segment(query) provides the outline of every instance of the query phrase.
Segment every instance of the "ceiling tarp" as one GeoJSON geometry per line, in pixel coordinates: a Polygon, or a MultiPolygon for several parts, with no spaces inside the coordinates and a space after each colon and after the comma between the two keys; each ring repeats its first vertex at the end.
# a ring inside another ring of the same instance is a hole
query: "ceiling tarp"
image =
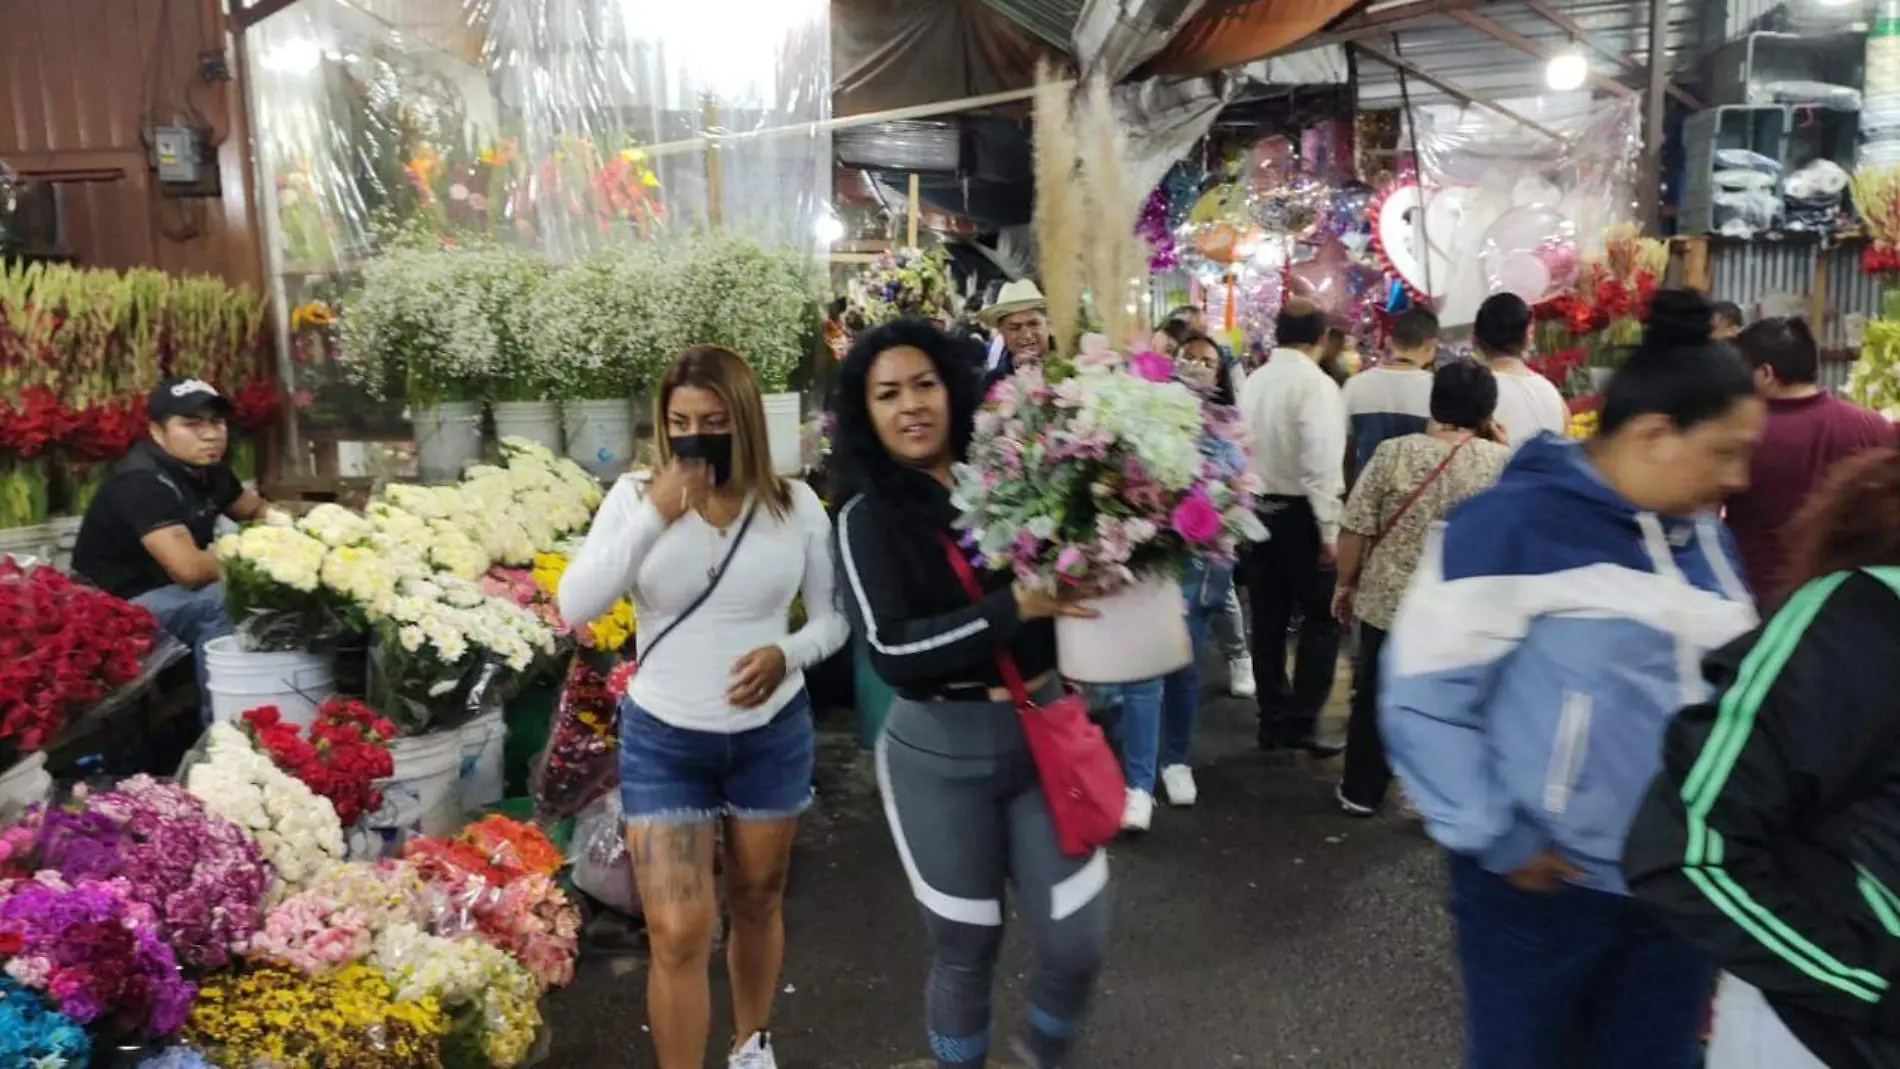
{"type": "Polygon", "coordinates": [[[1246,0],[1236,3],[1210,5],[1183,27],[1167,45],[1137,72],[1138,76],[1158,74],[1206,74],[1251,62],[1311,35],[1353,6],[1355,0],[1246,0]]]}
{"type": "Polygon", "coordinates": [[[1085,77],[1101,76],[1116,83],[1160,51],[1202,8],[1205,0],[1087,0],[1072,30],[1072,49],[1081,62],[1085,77]]]}
{"type": "MultiPolygon", "coordinates": [[[[833,0],[831,16],[834,83],[833,114],[841,117],[956,100],[1031,86],[1038,61],[1065,62],[1065,54],[981,0],[833,0]]],[[[1017,6],[1049,7],[1052,1],[1014,0],[1017,6]]]]}

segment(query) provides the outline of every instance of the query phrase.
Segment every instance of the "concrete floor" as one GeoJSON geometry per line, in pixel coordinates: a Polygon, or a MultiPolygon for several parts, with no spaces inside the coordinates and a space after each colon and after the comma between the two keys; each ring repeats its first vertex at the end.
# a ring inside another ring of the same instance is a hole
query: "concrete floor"
{"type": "MultiPolygon", "coordinates": [[[[1231,1069],[1290,1066],[1326,1069],[1452,1069],[1460,1055],[1460,1004],[1442,902],[1440,858],[1418,829],[1395,820],[1352,821],[1335,814],[1329,768],[1268,758],[1253,751],[1253,706],[1210,694],[1196,747],[1202,802],[1193,810],[1161,810],[1152,833],[1114,850],[1116,925],[1113,949],[1077,1069],[1231,1069]]],[[[921,1031],[921,992],[927,959],[922,927],[884,828],[868,770],[845,734],[826,734],[821,752],[820,806],[803,831],[787,905],[789,948],[775,1041],[783,1069],[893,1069],[927,1055],[921,1031]]],[[[554,1052],[548,1063],[562,1068],[652,1066],[644,1028],[641,963],[623,959],[583,962],[575,985],[551,999],[554,1052]]],[[[1018,1021],[1026,941],[1012,932],[998,983],[998,1036],[1018,1021]]],[[[715,968],[715,1035],[729,1027],[721,964],[715,968]]],[[[1348,685],[1343,675],[1330,718],[1335,729],[1348,685]]]]}

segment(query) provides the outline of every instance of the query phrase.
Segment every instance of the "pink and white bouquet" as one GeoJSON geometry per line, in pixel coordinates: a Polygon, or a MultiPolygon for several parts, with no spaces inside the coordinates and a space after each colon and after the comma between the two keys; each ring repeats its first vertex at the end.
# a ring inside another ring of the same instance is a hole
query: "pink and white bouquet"
{"type": "Polygon", "coordinates": [[[996,383],[979,414],[967,459],[959,466],[953,500],[962,513],[959,524],[982,564],[1044,591],[1084,585],[1106,595],[1144,579],[1178,575],[1193,556],[1220,563],[1233,561],[1241,542],[1266,537],[1252,507],[1258,481],[1248,472],[1246,432],[1232,409],[1209,403],[1176,376],[1172,360],[1150,351],[1123,357],[1090,339],[1074,362],[1051,360],[996,383]]]}

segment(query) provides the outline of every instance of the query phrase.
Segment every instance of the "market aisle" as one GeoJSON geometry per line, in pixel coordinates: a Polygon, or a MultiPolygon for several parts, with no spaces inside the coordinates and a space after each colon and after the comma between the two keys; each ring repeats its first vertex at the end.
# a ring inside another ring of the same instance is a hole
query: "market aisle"
{"type": "MultiPolygon", "coordinates": [[[[1459,1052],[1458,998],[1442,909],[1438,857],[1420,832],[1383,821],[1353,822],[1333,815],[1329,781],[1315,780],[1306,765],[1273,765],[1253,751],[1251,704],[1222,699],[1210,705],[1200,740],[1202,806],[1191,811],[1160,810],[1153,834],[1116,850],[1117,936],[1081,1069],[1232,1069],[1289,1065],[1315,1069],[1450,1069],[1459,1052]]],[[[784,1069],[887,1069],[917,1058],[925,941],[865,774],[850,769],[840,738],[824,752],[821,810],[802,839],[787,907],[791,946],[778,1018],[778,1046],[784,1069]]],[[[553,998],[554,1064],[578,1067],[651,1066],[643,1032],[641,967],[585,962],[574,986],[553,998]]],[[[998,1003],[1001,1027],[1013,1027],[1027,955],[1018,924],[1012,931],[998,1003]]],[[[715,968],[716,1036],[726,1031],[722,965],[715,968]]]]}

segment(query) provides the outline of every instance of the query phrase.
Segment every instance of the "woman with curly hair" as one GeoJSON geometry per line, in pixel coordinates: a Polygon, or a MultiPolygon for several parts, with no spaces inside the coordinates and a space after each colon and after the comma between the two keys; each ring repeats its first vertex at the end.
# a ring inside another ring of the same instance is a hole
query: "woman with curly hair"
{"type": "Polygon", "coordinates": [[[948,554],[958,549],[951,471],[970,446],[979,399],[975,362],[961,342],[921,319],[889,322],[859,337],[842,363],[834,388],[834,466],[851,497],[839,515],[836,536],[848,614],[878,674],[898,692],[875,755],[879,782],[897,853],[924,912],[934,951],[925,1008],[928,1037],[938,1069],[975,1069],[986,1064],[990,1046],[991,987],[1003,934],[1005,885],[1015,887],[1017,909],[1030,925],[1038,960],[1018,1054],[1036,1069],[1060,1066],[1081,1025],[1103,954],[1109,921],[1107,858],[1101,850],[1082,860],[1063,855],[1000,662],[1012,656],[1031,694],[1046,702],[1058,698],[1053,617],[1093,615],[1073,597],[1044,594],[987,569],[979,571],[982,597],[972,600],[948,554]]]}
{"type": "Polygon", "coordinates": [[[1883,448],[1848,459],[1835,467],[1792,526],[1796,591],[1766,626],[1709,658],[1706,674],[1722,688],[1717,698],[1681,712],[1667,733],[1663,767],[1631,829],[1624,867],[1636,894],[1665,911],[1676,930],[1714,957],[1723,970],[1708,1069],[1843,1069],[1900,1065],[1900,822],[1900,577],[1900,450],[1883,448]]]}

